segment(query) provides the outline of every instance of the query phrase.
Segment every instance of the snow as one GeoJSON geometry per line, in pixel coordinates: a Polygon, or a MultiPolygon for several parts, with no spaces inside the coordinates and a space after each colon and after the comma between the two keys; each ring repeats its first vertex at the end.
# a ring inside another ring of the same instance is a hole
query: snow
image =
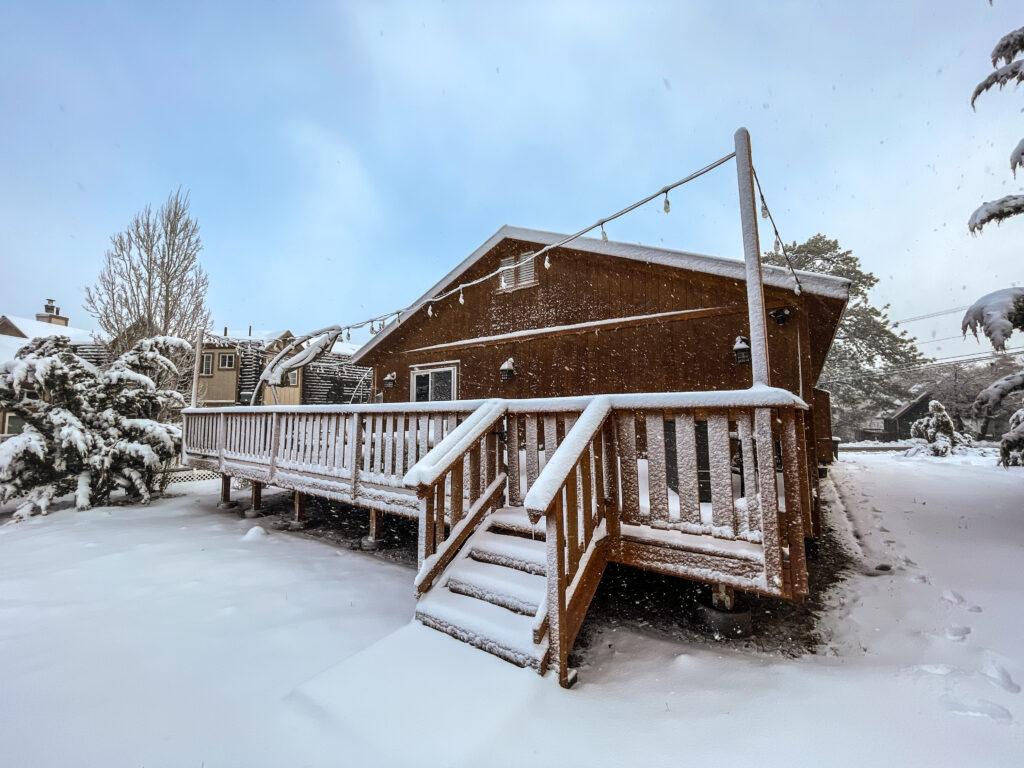
{"type": "Polygon", "coordinates": [[[102,339],[102,334],[88,330],[39,321],[32,319],[6,314],[1,317],[6,319],[21,332],[25,335],[24,343],[33,338],[55,336],[59,335],[68,337],[72,344],[94,343],[98,339],[102,339]]]}
{"type": "Polygon", "coordinates": [[[979,326],[997,350],[1003,350],[1013,331],[1013,325],[1009,318],[1017,301],[1024,301],[1024,287],[1012,287],[995,291],[980,298],[967,310],[962,321],[962,333],[966,335],[969,330],[977,338],[979,326]]]}
{"type": "MultiPolygon", "coordinates": [[[[968,224],[969,231],[973,234],[977,233],[988,223],[994,221],[998,223],[1007,218],[1024,213],[1024,195],[1009,195],[997,200],[985,202],[975,210],[969,219],[968,224]]],[[[1011,157],[1011,165],[1013,162],[1013,157],[1011,157]]]]}
{"type": "Polygon", "coordinates": [[[826,602],[821,653],[795,658],[724,642],[689,643],[630,622],[597,627],[572,691],[412,621],[414,569],[296,535],[273,532],[255,542],[242,540],[253,524],[216,509],[216,483],[173,486],[185,494],[143,507],[105,507],[83,512],[52,508],[49,517],[0,527],[0,715],[4,764],[40,768],[77,765],[214,766],[291,766],[750,765],[772,768],[812,762],[833,767],[876,765],[937,766],[961,762],[979,766],[1018,765],[1022,754],[1024,601],[1013,579],[1019,573],[1024,524],[1018,499],[1024,470],[870,454],[841,459],[822,486],[864,564],[826,602]],[[888,574],[870,577],[877,562],[892,564],[888,574]]]}
{"type": "Polygon", "coordinates": [[[13,360],[20,349],[28,343],[29,339],[4,335],[0,335],[0,363],[13,360]]]}

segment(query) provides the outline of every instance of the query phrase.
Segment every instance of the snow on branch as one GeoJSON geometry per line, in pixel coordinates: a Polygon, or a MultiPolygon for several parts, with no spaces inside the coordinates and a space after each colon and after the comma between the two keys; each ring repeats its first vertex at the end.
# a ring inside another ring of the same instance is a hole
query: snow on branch
{"type": "Polygon", "coordinates": [[[1011,170],[1015,176],[1018,167],[1024,167],[1024,139],[1022,139],[1011,153],[1010,158],[1010,164],[1011,170]]]}
{"type": "Polygon", "coordinates": [[[969,330],[977,339],[979,326],[991,342],[994,349],[1002,352],[1014,329],[1024,329],[1024,287],[1012,287],[993,292],[978,299],[966,312],[962,321],[962,332],[965,337],[969,330]]]}
{"type": "Polygon", "coordinates": [[[990,415],[996,412],[1006,397],[1016,391],[1024,390],[1024,369],[1003,377],[992,383],[978,394],[972,406],[972,413],[976,418],[990,415]]]}
{"type": "Polygon", "coordinates": [[[971,98],[971,107],[975,108],[975,102],[980,95],[996,85],[1001,89],[1014,80],[1018,84],[1024,81],[1024,60],[1018,60],[998,68],[976,86],[971,98]]]}
{"type": "MultiPolygon", "coordinates": [[[[993,221],[999,222],[1007,218],[1024,213],[1024,195],[1009,195],[998,200],[983,203],[971,216],[968,223],[969,232],[976,234],[987,224],[993,221]]],[[[1013,163],[1013,155],[1010,162],[1013,163]]]]}
{"type": "Polygon", "coordinates": [[[1009,65],[1020,53],[1024,52],[1024,27],[1023,27],[1009,33],[999,40],[992,52],[991,57],[993,67],[998,67],[1001,61],[1009,65]]]}

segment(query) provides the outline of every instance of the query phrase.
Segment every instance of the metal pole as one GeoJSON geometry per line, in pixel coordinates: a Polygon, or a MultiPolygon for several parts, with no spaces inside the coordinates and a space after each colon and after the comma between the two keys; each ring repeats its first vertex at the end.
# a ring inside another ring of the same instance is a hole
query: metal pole
{"type": "Polygon", "coordinates": [[[198,407],[198,394],[205,332],[204,328],[200,327],[197,333],[195,347],[195,354],[192,386],[191,401],[191,407],[198,407]]]}
{"type": "Polygon", "coordinates": [[[752,172],[751,148],[749,132],[744,128],[739,128],[735,134],[736,163],[738,179],[739,203],[744,251],[753,379],[754,384],[770,384],[763,286],[754,186],[752,172]]]}

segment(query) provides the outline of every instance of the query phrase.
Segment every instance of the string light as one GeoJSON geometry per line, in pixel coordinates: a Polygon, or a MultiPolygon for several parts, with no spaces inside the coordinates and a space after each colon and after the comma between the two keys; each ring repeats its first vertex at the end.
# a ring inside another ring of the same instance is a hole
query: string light
{"type": "MultiPolygon", "coordinates": [[[[731,152],[684,177],[631,204],[619,211],[603,218],[578,231],[544,247],[535,252],[523,255],[516,264],[499,267],[493,271],[476,279],[462,283],[432,297],[427,301],[427,317],[434,317],[433,304],[458,293],[460,304],[465,304],[463,292],[465,288],[484,283],[494,277],[516,269],[544,254],[543,266],[549,270],[551,264],[549,252],[565,246],[569,243],[592,232],[596,228],[600,228],[601,238],[604,242],[608,242],[608,237],[603,224],[617,219],[650,202],[661,196],[665,197],[663,208],[667,214],[670,210],[668,193],[675,188],[690,182],[717,168],[735,157],[735,152],[731,152]]],[[[383,331],[388,324],[401,321],[403,312],[415,311],[423,305],[415,303],[410,306],[345,326],[346,339],[351,339],[351,330],[369,326],[374,334],[383,331]]]]}
{"type": "Polygon", "coordinates": [[[779,232],[778,228],[768,207],[755,169],[751,167],[753,177],[761,203],[762,218],[766,218],[770,221],[775,237],[775,244],[778,251],[780,249],[785,258],[795,284],[794,289],[794,293],[798,296],[802,294],[802,286],[791,259],[779,232]]]}

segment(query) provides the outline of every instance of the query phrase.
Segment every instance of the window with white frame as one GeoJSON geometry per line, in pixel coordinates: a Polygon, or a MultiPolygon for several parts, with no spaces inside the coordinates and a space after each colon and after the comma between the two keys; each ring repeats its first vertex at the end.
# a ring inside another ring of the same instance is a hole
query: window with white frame
{"type": "Polygon", "coordinates": [[[458,381],[456,365],[440,365],[442,366],[417,368],[411,372],[411,400],[415,402],[448,401],[457,399],[457,391],[458,381]]]}
{"type": "Polygon", "coordinates": [[[236,355],[232,353],[219,353],[218,366],[220,370],[230,370],[235,368],[236,355]]]}
{"type": "Polygon", "coordinates": [[[286,381],[286,385],[292,387],[298,386],[298,370],[292,370],[287,372],[286,381]]]}
{"type": "Polygon", "coordinates": [[[213,376],[213,353],[203,353],[201,359],[201,363],[200,374],[203,376],[213,376]]]}
{"type": "Polygon", "coordinates": [[[537,284],[536,265],[536,259],[529,254],[524,254],[519,256],[502,258],[500,265],[502,269],[500,273],[499,290],[504,291],[509,291],[532,286],[537,284]]]}

